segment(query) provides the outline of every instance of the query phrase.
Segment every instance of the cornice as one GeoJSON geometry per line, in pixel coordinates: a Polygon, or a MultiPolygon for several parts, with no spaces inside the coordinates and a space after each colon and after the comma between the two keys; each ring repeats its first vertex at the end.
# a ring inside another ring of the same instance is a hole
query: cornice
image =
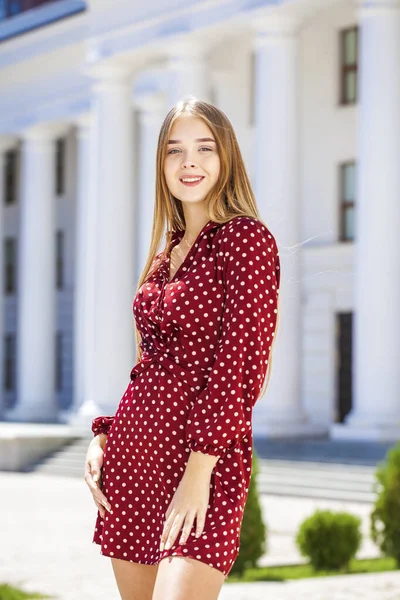
{"type": "Polygon", "coordinates": [[[173,10],[165,3],[165,11],[159,10],[157,16],[151,7],[147,13],[142,12],[140,19],[132,19],[129,25],[122,25],[106,31],[104,30],[92,36],[89,41],[91,52],[99,59],[126,52],[131,52],[151,48],[163,54],[167,53],[171,43],[175,44],[189,35],[229,21],[236,22],[248,17],[252,12],[262,8],[272,8],[284,4],[284,0],[204,0],[200,2],[196,0],[188,0],[181,6],[173,10]]]}
{"type": "Polygon", "coordinates": [[[396,12],[400,10],[400,0],[353,0],[354,4],[356,8],[357,17],[359,20],[387,15],[390,16],[396,12]]]}
{"type": "Polygon", "coordinates": [[[293,38],[296,34],[298,29],[302,22],[300,18],[287,15],[276,15],[272,14],[263,18],[252,21],[251,25],[255,35],[254,42],[254,46],[257,48],[276,43],[284,39],[293,38]]]}

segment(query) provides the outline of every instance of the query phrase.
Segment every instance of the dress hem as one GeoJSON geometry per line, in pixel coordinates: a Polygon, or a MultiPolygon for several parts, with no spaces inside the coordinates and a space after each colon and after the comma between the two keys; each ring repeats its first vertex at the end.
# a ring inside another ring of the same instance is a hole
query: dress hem
{"type": "Polygon", "coordinates": [[[231,569],[226,573],[222,568],[219,568],[210,563],[198,558],[192,554],[183,552],[172,548],[168,550],[164,550],[161,556],[158,561],[151,562],[138,559],[132,560],[127,558],[122,555],[118,555],[114,551],[112,555],[105,551],[103,551],[101,543],[93,540],[93,544],[100,546],[100,555],[110,558],[114,558],[137,564],[142,564],[150,566],[156,566],[165,558],[175,556],[181,556],[185,558],[190,558],[198,561],[203,563],[220,572],[224,575],[225,581],[231,569]]]}

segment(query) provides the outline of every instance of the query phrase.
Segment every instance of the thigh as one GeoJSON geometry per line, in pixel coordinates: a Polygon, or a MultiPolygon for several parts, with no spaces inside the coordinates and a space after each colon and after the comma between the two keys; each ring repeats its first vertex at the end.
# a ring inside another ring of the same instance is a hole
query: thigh
{"type": "Polygon", "coordinates": [[[124,560],[111,558],[112,565],[118,588],[122,600],[152,600],[152,596],[158,568],[158,565],[149,565],[134,563],[124,560]]]}
{"type": "Polygon", "coordinates": [[[218,570],[198,560],[187,557],[177,556],[170,556],[161,560],[158,566],[158,570],[152,600],[217,600],[220,591],[225,579],[224,574],[218,570]]]}

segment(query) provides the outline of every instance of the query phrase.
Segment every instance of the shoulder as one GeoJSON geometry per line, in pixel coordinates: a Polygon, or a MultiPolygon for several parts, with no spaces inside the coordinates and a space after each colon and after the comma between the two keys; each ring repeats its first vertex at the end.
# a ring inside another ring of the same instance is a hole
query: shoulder
{"type": "Polygon", "coordinates": [[[250,251],[265,250],[276,255],[278,251],[276,240],[269,228],[261,221],[253,217],[245,216],[239,216],[233,218],[229,221],[221,226],[220,233],[222,245],[228,250],[237,251],[241,252],[246,249],[250,251]]]}

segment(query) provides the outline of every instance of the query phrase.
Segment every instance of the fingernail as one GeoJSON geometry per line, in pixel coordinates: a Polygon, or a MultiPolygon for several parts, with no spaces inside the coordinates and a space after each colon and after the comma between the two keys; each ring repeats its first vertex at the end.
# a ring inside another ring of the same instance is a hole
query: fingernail
{"type": "Polygon", "coordinates": [[[168,540],[165,546],[166,551],[168,549],[170,549],[171,545],[171,544],[168,540]]]}
{"type": "Polygon", "coordinates": [[[160,544],[160,551],[163,551],[164,549],[164,544],[162,541],[160,544]]]}
{"type": "Polygon", "coordinates": [[[98,475],[96,472],[93,476],[93,479],[96,483],[98,479],[98,475]]]}

